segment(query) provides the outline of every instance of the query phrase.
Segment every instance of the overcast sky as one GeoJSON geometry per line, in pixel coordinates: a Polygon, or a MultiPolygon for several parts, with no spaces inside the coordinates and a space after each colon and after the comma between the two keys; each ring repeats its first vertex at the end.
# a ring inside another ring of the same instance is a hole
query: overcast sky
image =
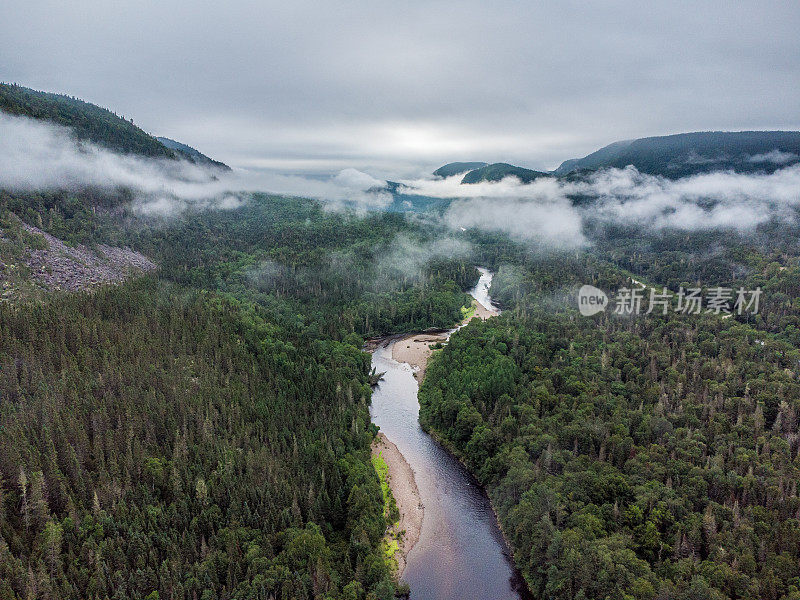
{"type": "Polygon", "coordinates": [[[0,19],[0,80],[78,96],[131,117],[148,132],[178,139],[232,165],[293,171],[333,171],[352,166],[380,176],[412,175],[454,160],[503,161],[546,169],[619,139],[697,130],[800,129],[800,2],[567,2],[407,2],[372,0],[360,2],[141,0],[133,2],[5,0],[0,19]]]}

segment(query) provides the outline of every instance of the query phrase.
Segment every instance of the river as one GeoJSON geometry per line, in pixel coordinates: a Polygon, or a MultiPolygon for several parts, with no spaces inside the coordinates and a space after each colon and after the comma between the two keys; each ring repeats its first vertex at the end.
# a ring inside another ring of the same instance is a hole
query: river
{"type": "MultiPolygon", "coordinates": [[[[514,567],[485,492],[460,462],[423,431],[419,423],[418,384],[409,365],[392,360],[392,343],[373,352],[372,364],[384,377],[372,394],[371,415],[373,421],[405,457],[415,474],[424,510],[420,539],[409,553],[403,578],[410,586],[412,600],[505,600],[530,598],[521,577],[514,567]]],[[[488,308],[492,307],[488,292],[493,273],[481,268],[480,281],[470,293],[488,308]]]]}

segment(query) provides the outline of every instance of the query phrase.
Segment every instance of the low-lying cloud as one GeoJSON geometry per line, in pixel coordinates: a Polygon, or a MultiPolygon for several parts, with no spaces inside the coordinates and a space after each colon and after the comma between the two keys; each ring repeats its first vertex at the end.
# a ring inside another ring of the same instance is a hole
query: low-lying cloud
{"type": "MultiPolygon", "coordinates": [[[[423,179],[403,182],[402,193],[454,199],[443,216],[450,227],[504,231],[517,238],[559,246],[579,246],[584,244],[583,225],[589,219],[650,228],[675,228],[688,230],[722,228],[749,229],[775,218],[794,218],[796,209],[800,206],[800,166],[794,165],[768,174],[741,174],[725,171],[702,174],[675,180],[640,173],[633,167],[603,170],[581,179],[560,180],[552,177],[541,178],[525,185],[512,176],[501,181],[462,185],[459,176],[442,179],[423,179]]],[[[769,160],[784,159],[771,153],[769,160]]]]}
{"type": "Polygon", "coordinates": [[[460,199],[451,204],[444,217],[451,227],[461,229],[476,228],[493,231],[503,231],[518,239],[524,239],[555,247],[567,247],[583,245],[586,241],[582,232],[582,222],[580,214],[569,203],[566,199],[555,199],[544,201],[535,201],[519,198],[499,198],[488,201],[482,198],[460,199]]]}
{"type": "MultiPolygon", "coordinates": [[[[769,174],[706,173],[675,180],[643,174],[632,168],[604,170],[582,178],[562,179],[543,177],[525,185],[516,178],[462,185],[460,178],[401,180],[400,193],[453,200],[444,213],[444,221],[454,230],[474,228],[506,232],[517,238],[556,247],[574,247],[587,244],[583,232],[588,221],[610,222],[645,228],[711,229],[720,228],[749,229],[773,219],[794,219],[800,204],[800,165],[791,165],[769,174]]],[[[235,170],[229,173],[213,171],[183,160],[156,159],[117,153],[90,143],[76,140],[69,129],[33,119],[0,113],[0,188],[26,191],[89,187],[133,190],[134,208],[145,215],[173,215],[192,208],[234,209],[242,205],[253,191],[320,199],[331,210],[347,207],[360,212],[387,208],[394,200],[386,181],[349,167],[332,176],[318,177],[277,174],[272,172],[235,170]]],[[[749,158],[752,163],[788,164],[796,156],[775,150],[749,158]]]]}
{"type": "Polygon", "coordinates": [[[600,219],[660,228],[697,229],[730,228],[746,230],[775,218],[791,218],[795,207],[800,205],[800,167],[794,165],[770,174],[739,174],[731,172],[714,172],[673,180],[642,174],[632,167],[602,171],[587,181],[568,186],[569,194],[596,198],[596,217],[600,219]]]}
{"type": "Polygon", "coordinates": [[[133,191],[135,199],[134,208],[144,214],[170,216],[191,208],[233,209],[241,205],[248,193],[258,191],[315,198],[326,201],[326,206],[334,210],[346,206],[358,210],[379,209],[388,205],[393,198],[385,189],[387,183],[353,169],[346,169],[334,177],[314,178],[241,170],[225,173],[200,166],[184,160],[159,159],[127,154],[120,154],[94,144],[76,139],[70,129],[33,119],[0,113],[0,188],[16,191],[40,191],[90,187],[111,189],[126,188],[133,191]]]}
{"type": "Polygon", "coordinates": [[[377,267],[379,272],[384,274],[390,278],[400,277],[411,279],[419,277],[425,267],[433,260],[445,258],[463,258],[468,256],[472,249],[471,245],[464,240],[449,236],[437,237],[431,240],[422,242],[403,234],[398,234],[391,243],[377,258],[377,267]]]}
{"type": "Polygon", "coordinates": [[[798,155],[790,152],[786,152],[775,149],[769,152],[750,156],[748,161],[755,163],[762,163],[785,164],[798,160],[798,155]]]}

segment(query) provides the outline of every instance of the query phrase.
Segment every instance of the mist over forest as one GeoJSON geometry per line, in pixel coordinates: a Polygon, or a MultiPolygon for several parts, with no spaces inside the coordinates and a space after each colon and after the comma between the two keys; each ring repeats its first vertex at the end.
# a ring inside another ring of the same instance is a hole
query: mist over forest
{"type": "Polygon", "coordinates": [[[473,3],[226,5],[113,6],[90,1],[78,10],[39,0],[24,8],[9,6],[0,20],[0,438],[0,600],[133,599],[158,600],[466,600],[546,598],[556,600],[800,600],[800,133],[797,5],[789,2],[729,6],[613,3],[605,7],[473,3]]]}

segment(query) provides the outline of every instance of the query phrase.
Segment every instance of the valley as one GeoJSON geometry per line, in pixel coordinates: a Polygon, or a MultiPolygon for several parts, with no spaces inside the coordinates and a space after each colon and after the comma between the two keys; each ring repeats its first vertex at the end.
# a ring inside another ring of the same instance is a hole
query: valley
{"type": "MultiPolygon", "coordinates": [[[[391,487],[397,497],[406,497],[406,488],[419,489],[418,493],[397,504],[402,516],[415,510],[414,501],[423,506],[420,530],[414,529],[401,550],[404,568],[400,575],[410,585],[411,597],[423,600],[434,599],[529,598],[525,584],[509,559],[508,550],[487,497],[478,483],[449,452],[421,429],[418,419],[417,389],[428,358],[417,355],[418,364],[408,364],[395,350],[398,345],[404,346],[408,341],[419,344],[446,343],[448,338],[460,335],[458,329],[439,336],[423,337],[424,341],[414,342],[419,336],[403,337],[379,344],[373,352],[372,366],[385,374],[372,395],[371,416],[387,439],[395,443],[402,454],[393,458],[408,464],[414,478],[394,481],[391,487]]],[[[492,273],[482,269],[482,275],[471,294],[491,307],[491,301],[487,293],[492,277],[492,273]]],[[[481,305],[486,314],[485,319],[494,315],[481,305]]]]}
{"type": "Polygon", "coordinates": [[[73,98],[1,84],[0,119],[8,156],[33,153],[0,187],[0,598],[290,599],[357,600],[480,598],[580,598],[793,600],[799,597],[800,351],[800,189],[794,132],[694,133],[616,143],[548,172],[503,163],[457,162],[396,183],[347,168],[329,177],[284,177],[308,195],[269,191],[262,182],[171,138],[153,136],[112,112],[73,98]],[[607,309],[587,318],[578,312],[577,290],[591,284],[617,303],[632,282],[648,282],[638,313],[607,309]],[[761,291],[758,310],[737,311],[731,302],[721,319],[708,299],[717,288],[761,291]],[[660,290],[695,290],[706,298],[695,312],[650,310],[660,290]]]}

